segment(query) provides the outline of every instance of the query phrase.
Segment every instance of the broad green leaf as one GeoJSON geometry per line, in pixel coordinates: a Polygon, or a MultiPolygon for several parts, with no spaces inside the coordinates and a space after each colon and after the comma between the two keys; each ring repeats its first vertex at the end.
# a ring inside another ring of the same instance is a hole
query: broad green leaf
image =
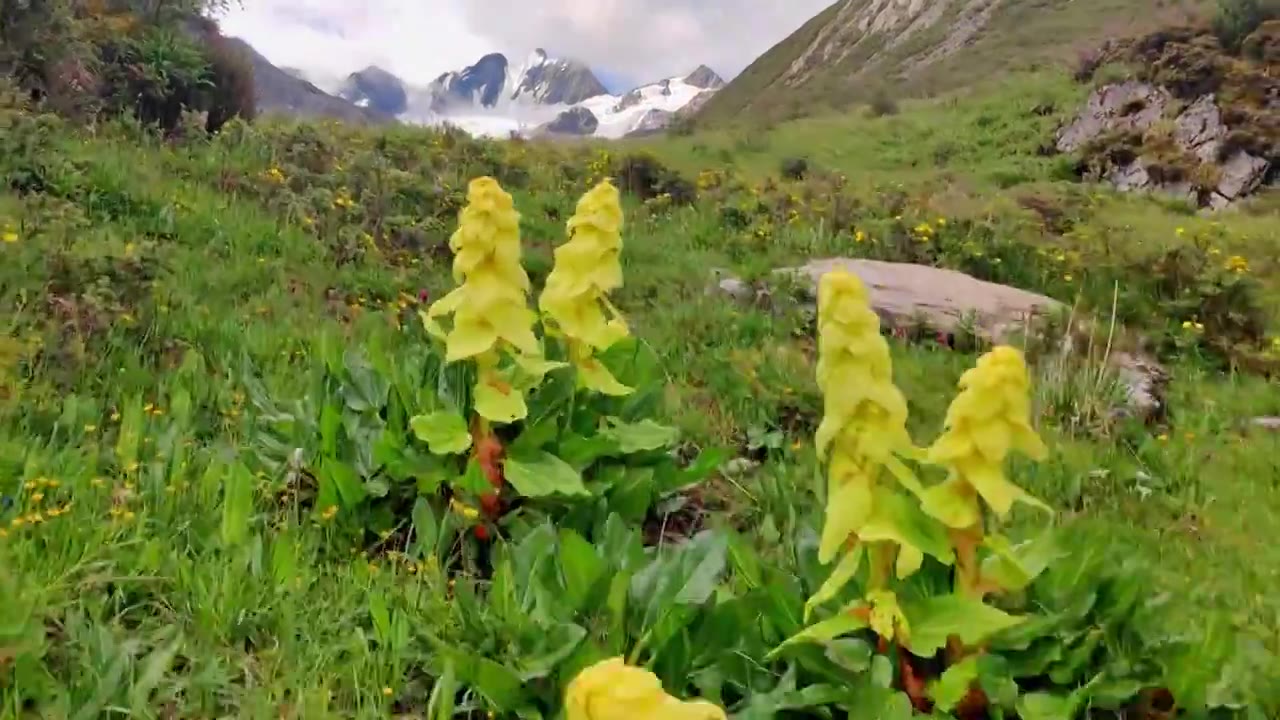
{"type": "Polygon", "coordinates": [[[578,533],[566,528],[559,532],[559,562],[565,585],[566,601],[573,610],[582,608],[596,583],[601,577],[606,569],[606,562],[597,555],[594,547],[578,533]]]}
{"type": "Polygon", "coordinates": [[[493,487],[476,459],[473,457],[468,459],[467,464],[462,475],[455,478],[452,484],[453,489],[477,497],[493,491],[493,487]]]}
{"type": "Polygon", "coordinates": [[[354,469],[349,465],[338,460],[330,458],[325,458],[321,461],[319,472],[321,482],[329,482],[336,492],[342,506],[346,508],[356,507],[365,497],[365,490],[354,469]]]}
{"type": "Polygon", "coordinates": [[[272,571],[277,587],[282,588],[292,588],[294,579],[298,576],[298,543],[289,530],[274,537],[272,545],[272,571]]]}
{"type": "Polygon", "coordinates": [[[928,696],[934,701],[936,710],[947,713],[956,707],[967,695],[971,686],[978,677],[979,673],[978,656],[970,656],[956,664],[948,667],[938,679],[930,683],[928,687],[928,696]]]}
{"type": "Polygon", "coordinates": [[[575,651],[587,635],[587,631],[579,625],[572,623],[561,623],[549,627],[539,634],[540,647],[532,653],[526,654],[521,658],[519,675],[523,681],[528,682],[544,678],[551,674],[561,662],[575,651]]]}
{"type": "Polygon", "coordinates": [[[430,451],[437,455],[449,455],[463,453],[471,447],[472,437],[468,429],[466,421],[460,414],[450,411],[437,411],[432,413],[413,417],[410,421],[410,426],[417,438],[427,444],[430,451]]]}
{"type": "Polygon", "coordinates": [[[454,716],[454,707],[457,691],[454,665],[453,661],[447,661],[444,671],[434,684],[428,700],[426,711],[426,720],[451,720],[454,716]]]}
{"type": "Polygon", "coordinates": [[[644,520],[655,499],[656,493],[654,479],[654,468],[648,467],[612,466],[617,469],[611,473],[613,481],[607,492],[609,509],[630,522],[638,524],[644,520]]]}
{"type": "Polygon", "coordinates": [[[381,592],[374,592],[369,595],[369,610],[371,623],[373,627],[375,639],[381,644],[385,645],[389,643],[392,631],[391,616],[381,592]]]}
{"type": "Polygon", "coordinates": [[[825,652],[826,658],[849,672],[860,674],[866,672],[871,666],[873,651],[871,644],[860,638],[838,638],[828,642],[825,652]]]}
{"type": "Polygon", "coordinates": [[[781,650],[798,643],[825,643],[842,636],[868,627],[868,621],[865,612],[853,612],[866,607],[859,602],[843,609],[837,615],[809,626],[786,640],[767,655],[766,659],[773,659],[781,650]]]}
{"type": "Polygon", "coordinates": [[[852,549],[846,552],[827,579],[814,595],[806,601],[804,608],[805,620],[808,620],[813,609],[834,598],[852,579],[859,569],[865,550],[865,545],[859,544],[852,549]]]}
{"type": "Polygon", "coordinates": [[[596,435],[588,437],[571,433],[566,433],[561,437],[557,450],[557,454],[568,463],[579,470],[584,470],[600,458],[612,456],[621,452],[617,442],[601,435],[596,435]]]}
{"type": "Polygon", "coordinates": [[[476,384],[474,392],[474,408],[477,413],[488,420],[499,423],[512,423],[525,417],[528,412],[523,393],[510,386],[500,388],[492,383],[481,381],[476,384]]]}
{"type": "Polygon", "coordinates": [[[130,702],[134,715],[145,715],[147,707],[152,704],[152,693],[170,671],[175,657],[183,645],[184,640],[181,632],[170,626],[160,632],[166,637],[173,635],[172,639],[151,651],[139,664],[140,671],[130,684],[129,692],[130,702]]]}
{"type": "Polygon", "coordinates": [[[254,476],[243,464],[237,462],[230,470],[224,481],[224,489],[221,524],[221,538],[224,544],[231,546],[239,545],[247,539],[250,519],[253,512],[254,494],[254,476]]]}
{"type": "Polygon", "coordinates": [[[1022,622],[1023,618],[1010,615],[996,608],[986,605],[979,599],[956,595],[942,595],[907,603],[904,609],[909,625],[909,638],[908,649],[917,657],[931,657],[945,645],[949,636],[958,636],[963,643],[970,646],[978,644],[993,634],[1022,622]]]}
{"type": "Polygon", "coordinates": [[[475,689],[491,703],[505,713],[511,713],[524,704],[525,686],[519,675],[505,666],[483,657],[473,658],[471,683],[475,689]]]}
{"type": "Polygon", "coordinates": [[[1015,709],[1016,702],[1019,695],[1019,689],[1013,677],[1007,660],[1003,657],[988,652],[978,656],[978,682],[980,687],[987,696],[992,705],[1011,712],[1015,709]]]}
{"type": "Polygon", "coordinates": [[[439,535],[440,527],[435,512],[426,498],[420,497],[415,500],[411,515],[412,524],[414,535],[414,547],[421,557],[429,557],[434,555],[439,535]]]}
{"type": "Polygon", "coordinates": [[[1015,591],[1023,589],[1045,571],[1053,561],[1065,555],[1059,546],[1052,531],[1046,531],[1038,537],[1015,546],[1004,536],[997,534],[986,535],[982,545],[992,553],[984,559],[981,565],[981,576],[984,581],[993,583],[1006,590],[1015,591]]]}
{"type": "Polygon", "coordinates": [[[605,395],[618,397],[625,396],[633,392],[633,388],[623,384],[611,373],[605,365],[592,358],[587,358],[586,360],[577,364],[577,369],[579,384],[583,387],[605,395]]]}
{"type": "Polygon", "coordinates": [[[1020,720],[1074,720],[1077,708],[1071,695],[1064,695],[1047,692],[1034,692],[1022,695],[1017,702],[1017,710],[1020,720]]]}
{"type": "Polygon", "coordinates": [[[679,436],[679,431],[675,428],[662,425],[648,419],[635,423],[627,423],[615,418],[609,418],[607,427],[601,430],[600,435],[615,442],[622,452],[626,454],[656,450],[672,445],[679,436]]]}
{"type": "Polygon", "coordinates": [[[526,497],[544,497],[552,495],[584,496],[589,494],[583,483],[580,473],[567,463],[548,452],[540,450],[532,453],[514,453],[506,458],[504,464],[504,474],[506,479],[518,493],[526,497]]]}

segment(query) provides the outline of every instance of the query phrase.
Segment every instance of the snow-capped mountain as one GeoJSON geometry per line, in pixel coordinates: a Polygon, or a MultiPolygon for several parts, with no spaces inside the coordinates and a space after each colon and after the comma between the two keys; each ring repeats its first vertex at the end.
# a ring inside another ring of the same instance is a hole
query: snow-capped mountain
{"type": "Polygon", "coordinates": [[[538,48],[519,66],[512,65],[502,53],[492,53],[460,71],[443,73],[426,88],[408,91],[408,108],[400,117],[406,121],[430,124],[449,122],[474,134],[504,136],[510,133],[621,137],[634,132],[654,132],[666,127],[679,110],[717,90],[725,82],[705,65],[686,76],[670,78],[634,89],[622,95],[611,95],[587,65],[574,60],[554,58],[538,48]]]}

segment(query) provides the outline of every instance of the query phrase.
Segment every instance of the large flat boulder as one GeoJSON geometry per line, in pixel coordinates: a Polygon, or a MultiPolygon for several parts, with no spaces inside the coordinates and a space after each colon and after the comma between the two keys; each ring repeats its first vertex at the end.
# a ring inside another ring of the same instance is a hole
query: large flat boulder
{"type": "Polygon", "coordinates": [[[961,272],[923,265],[848,258],[814,259],[801,267],[779,269],[776,273],[791,277],[810,298],[816,298],[816,288],[821,277],[832,270],[842,269],[857,275],[868,288],[871,304],[886,326],[894,327],[922,321],[935,330],[954,333],[968,327],[985,340],[996,343],[1005,342],[1016,332],[1029,326],[1038,318],[1061,309],[1062,303],[1046,296],[1012,287],[984,281],[961,272]]]}

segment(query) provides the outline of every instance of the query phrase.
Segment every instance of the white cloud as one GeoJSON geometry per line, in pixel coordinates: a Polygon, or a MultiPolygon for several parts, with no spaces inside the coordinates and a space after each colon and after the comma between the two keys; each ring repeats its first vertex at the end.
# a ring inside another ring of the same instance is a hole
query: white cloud
{"type": "Polygon", "coordinates": [[[242,37],[278,65],[299,68],[318,77],[337,79],[368,64],[377,64],[416,84],[424,84],[442,72],[468,66],[486,52],[504,52],[516,62],[535,47],[544,47],[554,55],[574,57],[603,72],[641,82],[685,73],[704,63],[728,78],[739,73],[745,66],[829,4],[833,0],[244,0],[244,7],[231,10],[222,20],[225,33],[242,37]]]}
{"type": "Polygon", "coordinates": [[[471,64],[483,54],[494,50],[492,42],[468,28],[458,0],[243,0],[243,6],[235,6],[219,19],[225,34],[243,38],[276,65],[301,69],[318,80],[340,81],[346,75],[369,65],[378,65],[414,84],[425,84],[441,73],[471,64]]]}

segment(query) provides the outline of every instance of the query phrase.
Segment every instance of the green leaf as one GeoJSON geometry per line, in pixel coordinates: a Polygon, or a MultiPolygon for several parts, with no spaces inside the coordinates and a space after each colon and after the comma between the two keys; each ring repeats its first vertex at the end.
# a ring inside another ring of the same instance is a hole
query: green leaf
{"type": "Polygon", "coordinates": [[[129,399],[122,412],[122,416],[118,432],[115,450],[118,463],[120,467],[128,472],[133,472],[133,465],[138,459],[138,451],[142,436],[144,419],[141,398],[134,396],[129,399]]]}
{"type": "Polygon", "coordinates": [[[875,494],[873,512],[864,525],[857,531],[859,539],[864,542],[883,540],[914,548],[937,559],[945,564],[953,562],[953,552],[944,528],[921,510],[918,504],[902,494],[879,487],[875,494]]]}
{"type": "Polygon", "coordinates": [[[506,458],[504,464],[504,474],[507,480],[517,492],[526,497],[544,497],[552,495],[585,496],[590,494],[585,487],[580,473],[570,465],[551,453],[541,450],[530,453],[514,453],[506,458]]]}
{"type": "Polygon", "coordinates": [[[554,671],[557,665],[563,661],[575,651],[587,635],[587,631],[579,625],[572,623],[558,623],[540,633],[541,646],[535,653],[526,655],[521,659],[519,676],[525,683],[547,677],[554,671]]]}
{"type": "Polygon", "coordinates": [[[870,643],[862,639],[856,638],[838,638],[828,642],[826,647],[825,656],[834,663],[847,671],[858,674],[863,673],[870,669],[873,655],[873,649],[870,643]]]}
{"type": "Polygon", "coordinates": [[[559,562],[565,585],[565,602],[575,611],[582,608],[596,583],[601,577],[606,569],[606,564],[596,553],[595,548],[579,534],[567,528],[559,531],[559,562]]]}
{"type": "Polygon", "coordinates": [[[851,611],[862,607],[862,603],[856,603],[841,610],[837,615],[809,626],[786,640],[767,655],[765,659],[773,659],[785,648],[800,643],[825,643],[848,634],[868,627],[868,620],[864,617],[864,613],[855,613],[851,611]]]}
{"type": "Polygon", "coordinates": [[[971,686],[978,677],[979,673],[978,656],[970,656],[956,664],[948,667],[938,679],[930,683],[928,689],[928,696],[934,701],[936,709],[944,713],[948,713],[958,705],[967,695],[971,686]]]}
{"type": "Polygon", "coordinates": [[[365,497],[365,489],[353,468],[349,465],[338,460],[330,458],[323,458],[318,469],[319,478],[322,485],[326,483],[331,485],[343,507],[350,508],[357,506],[365,497]]]}
{"type": "Polygon", "coordinates": [[[609,474],[613,478],[612,486],[607,492],[609,509],[630,522],[638,524],[643,522],[655,499],[654,472],[653,467],[612,466],[609,474]]]}
{"type": "Polygon", "coordinates": [[[411,515],[414,537],[414,546],[420,557],[426,557],[433,556],[437,545],[440,528],[435,512],[426,498],[420,497],[415,500],[411,515]]]}
{"type": "Polygon", "coordinates": [[[449,455],[463,453],[471,447],[472,439],[465,420],[459,413],[448,411],[437,411],[432,413],[413,417],[410,421],[410,426],[417,438],[427,444],[430,451],[437,455],[449,455]]]}
{"type": "Polygon", "coordinates": [[[472,457],[468,461],[463,474],[455,479],[452,485],[454,489],[476,497],[486,494],[493,491],[493,487],[476,459],[472,457]]]}
{"type": "Polygon", "coordinates": [[[509,713],[522,705],[524,701],[524,684],[519,675],[505,666],[483,657],[474,658],[472,682],[477,692],[502,711],[509,713]]]}
{"type": "Polygon", "coordinates": [[[607,428],[602,429],[600,435],[616,443],[620,450],[625,454],[656,450],[670,446],[677,440],[679,433],[677,429],[659,424],[648,419],[635,423],[627,423],[615,418],[607,418],[607,428]]]}
{"type": "Polygon", "coordinates": [[[1021,720],[1074,720],[1075,708],[1071,695],[1060,695],[1047,692],[1034,692],[1022,695],[1017,702],[1017,711],[1021,720]]]}
{"type": "Polygon", "coordinates": [[[987,696],[992,705],[1011,712],[1015,709],[1015,705],[1019,694],[1019,689],[1012,675],[1008,661],[1003,657],[989,653],[978,656],[978,678],[979,686],[987,696]]]}
{"type": "Polygon", "coordinates": [[[852,549],[846,552],[827,579],[815,594],[806,601],[804,608],[806,622],[810,616],[813,609],[834,598],[852,579],[859,567],[865,551],[865,546],[860,543],[852,549]]]}
{"type": "Polygon", "coordinates": [[[451,720],[454,716],[454,707],[457,690],[455,671],[453,662],[449,661],[445,665],[445,670],[433,686],[426,708],[426,720],[451,720]]]}
{"type": "Polygon", "coordinates": [[[224,489],[221,525],[221,540],[228,546],[239,545],[247,539],[249,531],[249,522],[253,511],[254,491],[254,476],[242,463],[237,462],[231,469],[224,482],[224,489]]]}
{"type": "Polygon", "coordinates": [[[931,657],[945,645],[949,636],[956,635],[967,645],[977,645],[991,635],[1022,622],[1023,618],[1010,615],[996,608],[984,604],[980,599],[954,595],[944,595],[927,598],[906,604],[903,609],[909,624],[909,650],[918,657],[931,657]]]}
{"type": "Polygon", "coordinates": [[[561,458],[580,471],[584,470],[601,457],[613,456],[621,452],[616,441],[601,435],[587,437],[571,433],[565,433],[561,438],[556,452],[561,458]]]}
{"type": "Polygon", "coordinates": [[[983,544],[992,554],[983,559],[980,576],[986,581],[992,582],[1005,590],[1014,591],[1024,589],[1048,568],[1051,563],[1065,554],[1057,544],[1053,531],[1046,531],[1037,538],[1014,546],[1003,535],[991,534],[984,538],[983,544]]]}

